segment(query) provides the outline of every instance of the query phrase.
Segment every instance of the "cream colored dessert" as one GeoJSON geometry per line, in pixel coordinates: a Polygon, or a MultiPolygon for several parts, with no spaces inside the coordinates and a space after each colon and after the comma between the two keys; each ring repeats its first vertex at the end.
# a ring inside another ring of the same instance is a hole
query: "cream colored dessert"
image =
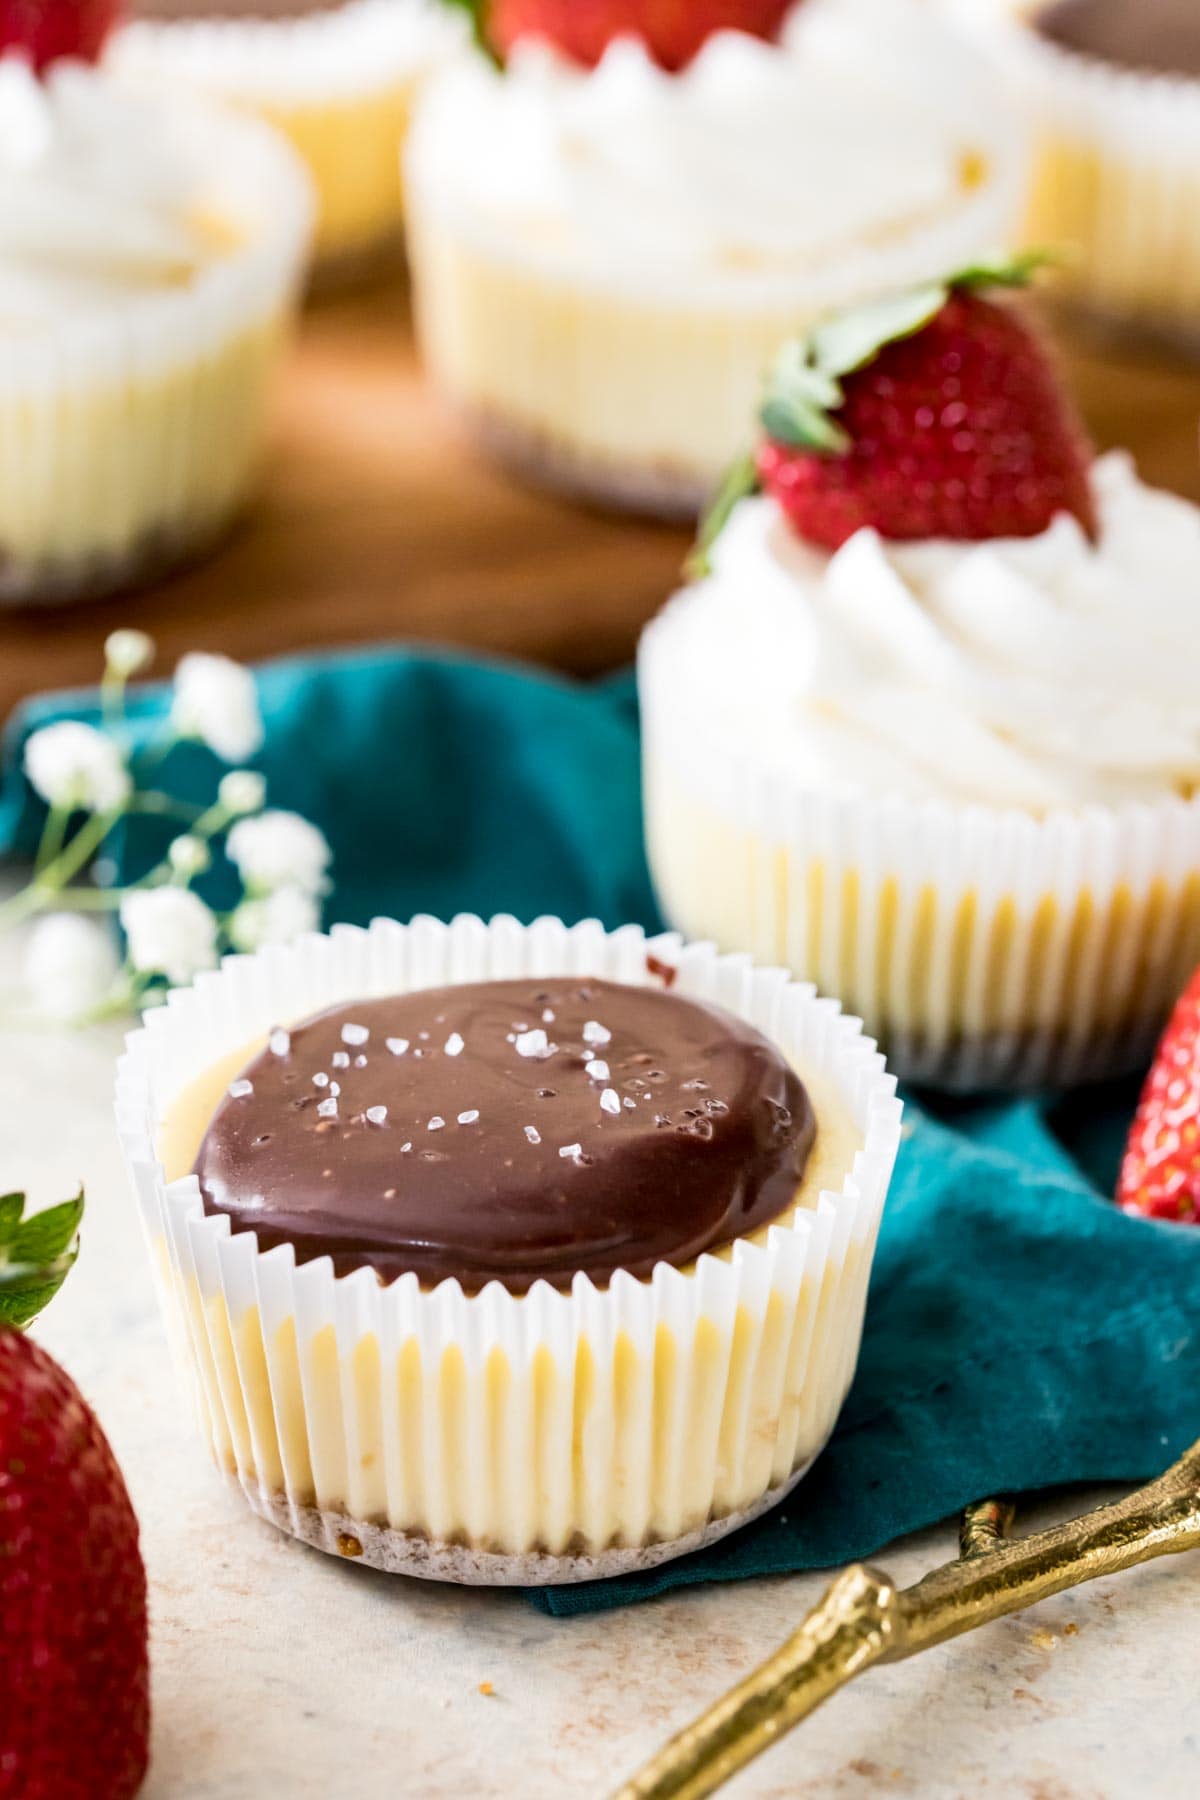
{"type": "Polygon", "coordinates": [[[979,73],[979,66],[927,9],[896,0],[805,0],[777,45],[732,32],[716,34],[681,75],[661,72],[634,39],[615,42],[595,70],[583,71],[537,40],[519,42],[503,73],[476,58],[434,84],[413,130],[408,159],[411,252],[421,339],[436,377],[494,445],[541,477],[623,503],[664,511],[693,512],[738,449],[762,370],[782,339],[824,311],[962,265],[1004,241],[1020,183],[1021,140],[979,73]]]}
{"type": "Polygon", "coordinates": [[[1067,514],[1039,537],[972,544],[890,543],[862,530],[831,557],[799,542],[770,498],[742,501],[716,544],[711,577],[679,597],[645,635],[640,658],[648,844],[664,911],[683,930],[788,966],[859,1013],[902,1073],[966,1087],[1061,1082],[1135,1066],[1148,1054],[1175,995],[1200,955],[1200,706],[1180,655],[1200,578],[1200,511],[1140,483],[1124,455],[1100,459],[1092,473],[1100,530],[1094,545],[1067,514]]]}
{"type": "Polygon", "coordinates": [[[245,494],[256,460],[269,376],[288,317],[305,247],[309,213],[307,185],[287,150],[261,128],[205,112],[160,108],[152,100],[85,66],[60,62],[40,81],[15,57],[0,59],[0,599],[22,602],[74,597],[125,585],[191,555],[218,535],[245,494]]]}
{"type": "Polygon", "coordinates": [[[667,938],[648,945],[638,932],[461,920],[451,926],[379,924],[252,963],[239,961],[147,1023],[121,1068],[117,1105],[122,1137],[160,1276],[169,1324],[218,1465],[236,1477],[253,1508],[321,1548],[397,1571],[475,1582],[567,1581],[649,1565],[719,1536],[788,1492],[828,1438],[854,1369],[876,1228],[900,1133],[894,1086],[853,1022],[781,977],[667,938]],[[468,979],[551,978],[555,969],[654,986],[664,962],[677,969],[680,994],[720,1004],[770,1035],[808,1087],[818,1131],[795,1209],[764,1230],[682,1268],[661,1262],[650,1280],[619,1272],[603,1283],[578,1273],[569,1289],[464,1292],[457,1279],[424,1288],[412,1272],[384,1284],[370,1267],[336,1277],[328,1258],[299,1262],[288,1244],[264,1251],[253,1233],[205,1211],[189,1158],[245,1051],[289,1020],[353,1000],[468,979]]]}
{"type": "Polygon", "coordinates": [[[1200,14],[1190,0],[1112,0],[1076,7],[1080,25],[1060,42],[1038,23],[1067,10],[1049,0],[1017,0],[999,17],[971,16],[967,0],[957,0],[957,9],[979,33],[979,41],[1009,78],[1014,101],[1021,107],[1032,137],[1032,168],[1025,231],[1028,241],[1063,247],[1061,282],[1068,297],[1106,321],[1131,324],[1171,338],[1194,351],[1200,342],[1200,14]]]}
{"type": "Polygon", "coordinates": [[[465,15],[440,0],[259,0],[145,0],[109,48],[110,64],[156,84],[161,92],[186,87],[255,113],[283,131],[306,164],[318,200],[314,255],[324,275],[353,273],[399,245],[404,218],[399,156],[415,97],[430,73],[465,43],[465,15]]]}

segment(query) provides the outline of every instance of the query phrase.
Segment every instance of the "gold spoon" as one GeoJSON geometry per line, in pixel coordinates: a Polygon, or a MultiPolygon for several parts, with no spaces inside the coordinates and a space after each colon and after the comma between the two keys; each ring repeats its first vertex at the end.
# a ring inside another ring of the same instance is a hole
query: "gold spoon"
{"type": "Polygon", "coordinates": [[[613,1796],[613,1800],[698,1800],[712,1793],[851,1680],[876,1663],[901,1660],[1072,1587],[1158,1557],[1200,1548],[1200,1441],[1162,1476],[1115,1502],[1020,1540],[1006,1537],[1016,1509],[1008,1500],[986,1500],[967,1509],[962,1521],[959,1558],[935,1570],[911,1587],[899,1589],[887,1575],[861,1563],[844,1569],[800,1627],[776,1653],[681,1732],[613,1796]]]}

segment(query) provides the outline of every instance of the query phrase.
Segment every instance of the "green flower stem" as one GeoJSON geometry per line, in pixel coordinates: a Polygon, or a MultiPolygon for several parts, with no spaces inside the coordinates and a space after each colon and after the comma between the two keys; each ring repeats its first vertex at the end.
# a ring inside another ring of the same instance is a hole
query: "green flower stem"
{"type": "Polygon", "coordinates": [[[0,926],[9,925],[45,910],[50,903],[61,904],[63,887],[78,874],[97,851],[128,809],[123,801],[120,807],[92,815],[54,859],[37,872],[33,881],[0,906],[0,926]]]}
{"type": "Polygon", "coordinates": [[[128,678],[110,665],[106,665],[100,686],[101,719],[105,727],[115,734],[119,734],[125,722],[125,698],[128,678]]]}
{"type": "Polygon", "coordinates": [[[193,829],[197,820],[203,816],[203,809],[196,805],[181,801],[166,793],[154,789],[143,793],[136,793],[131,797],[130,810],[145,814],[176,819],[193,829]]]}
{"type": "Polygon", "coordinates": [[[56,860],[62,850],[70,814],[70,808],[55,803],[48,810],[37,852],[35,864],[35,879],[56,860]]]}

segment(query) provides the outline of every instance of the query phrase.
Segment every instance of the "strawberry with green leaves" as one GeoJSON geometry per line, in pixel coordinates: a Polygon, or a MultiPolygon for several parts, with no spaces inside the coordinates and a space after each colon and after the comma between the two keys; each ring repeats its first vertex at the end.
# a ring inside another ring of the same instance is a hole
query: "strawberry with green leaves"
{"type": "Polygon", "coordinates": [[[1096,535],[1090,444],[1040,335],[1026,314],[1003,297],[1002,290],[1025,285],[1040,257],[986,265],[826,320],[805,339],[787,343],[769,374],[760,416],[763,438],[758,452],[733,469],[701,537],[701,552],[710,546],[736,499],[759,487],[775,499],[799,538],[832,553],[863,527],[894,541],[934,539],[964,542],[1038,536],[1062,513],[1072,514],[1090,537],[1096,535]]]}
{"type": "Polygon", "coordinates": [[[455,0],[473,13],[479,38],[502,58],[523,38],[535,37],[548,41],[578,63],[590,67],[598,63],[609,45],[620,36],[641,39],[651,57],[664,69],[675,72],[690,63],[708,39],[719,30],[736,30],[769,40],[775,37],[796,0],[455,0]]]}
{"type": "Polygon", "coordinates": [[[1125,1212],[1168,1221],[1200,1224],[1200,973],[1198,969],[1177,1003],[1146,1080],[1128,1139],[1118,1181],[1116,1200],[1125,1212]]]}
{"type": "Polygon", "coordinates": [[[0,53],[14,52],[26,58],[38,73],[62,57],[96,62],[122,10],[121,0],[0,0],[0,53]]]}
{"type": "Polygon", "coordinates": [[[77,1387],[53,1359],[21,1330],[60,1287],[76,1256],[83,1196],[26,1219],[21,1194],[0,1197],[0,1626],[3,1632],[3,1674],[0,1683],[0,1800],[128,1800],[142,1784],[148,1760],[149,1712],[146,1587],[135,1514],[112,1450],[77,1387]]]}

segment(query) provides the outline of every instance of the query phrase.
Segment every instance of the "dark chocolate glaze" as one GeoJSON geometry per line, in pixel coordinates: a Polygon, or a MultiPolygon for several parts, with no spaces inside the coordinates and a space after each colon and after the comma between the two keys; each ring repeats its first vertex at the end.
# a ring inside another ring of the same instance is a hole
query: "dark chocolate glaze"
{"type": "Polygon", "coordinates": [[[1033,24],[1040,35],[1064,48],[1130,69],[1200,78],[1200,0],[1055,0],[1035,13],[1033,24]]]}
{"type": "Polygon", "coordinates": [[[793,1203],[816,1133],[805,1087],[777,1050],[752,1027],[714,1007],[662,991],[572,977],[457,985],[338,1007],[280,1035],[243,1073],[251,1093],[233,1083],[206,1132],[195,1166],[207,1209],[257,1232],[263,1250],[291,1242],[300,1262],[329,1254],[339,1274],[370,1266],[387,1282],[410,1270],[428,1283],[455,1276],[472,1292],[494,1279],[521,1293],[539,1278],[565,1288],[578,1270],[603,1283],[618,1269],[646,1276],[660,1260],[680,1264],[778,1217],[793,1203]]]}
{"type": "Polygon", "coordinates": [[[208,20],[275,21],[289,21],[335,10],[343,0],[132,0],[129,13],[135,18],[164,22],[208,20]]]}

